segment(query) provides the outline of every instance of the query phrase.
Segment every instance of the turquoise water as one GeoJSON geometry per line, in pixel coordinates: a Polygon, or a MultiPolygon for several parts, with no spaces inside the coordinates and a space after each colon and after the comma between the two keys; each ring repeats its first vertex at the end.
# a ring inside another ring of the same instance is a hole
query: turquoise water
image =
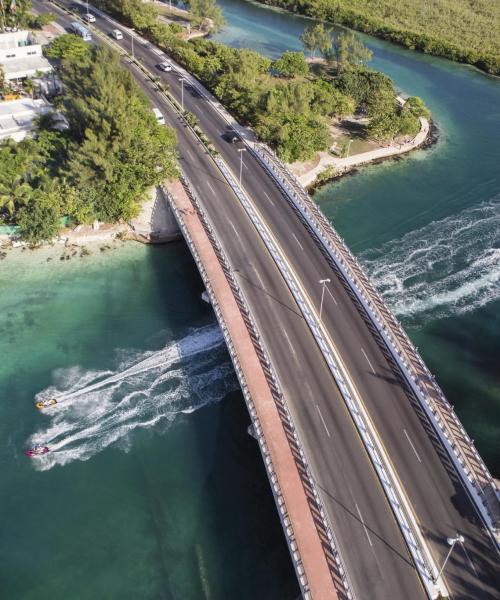
{"type": "Polygon", "coordinates": [[[101,252],[96,246],[89,256],[59,260],[64,250],[59,247],[31,252],[11,251],[0,264],[0,457],[0,521],[0,597],[5,600],[144,599],[294,598],[297,594],[294,575],[256,442],[247,433],[248,417],[223,340],[210,307],[199,299],[203,286],[184,243],[152,248],[130,243],[101,252]],[[50,445],[51,453],[35,460],[24,457],[23,450],[33,442],[50,445]],[[34,400],[58,396],[59,405],[43,413],[34,409],[34,400]]]}
{"type": "MultiPolygon", "coordinates": [[[[155,247],[122,244],[104,251],[94,246],[91,255],[60,260],[63,248],[10,252],[0,264],[0,484],[0,597],[7,600],[128,599],[295,599],[299,594],[256,442],[247,434],[248,416],[210,307],[200,300],[202,284],[184,244],[155,247]],[[24,457],[23,449],[35,442],[49,444],[54,451],[37,461],[24,457]],[[55,395],[61,402],[44,414],[34,409],[34,401],[55,395]]],[[[500,82],[463,67],[365,38],[374,51],[373,65],[389,73],[404,92],[421,95],[432,109],[441,133],[438,145],[396,162],[371,167],[322,189],[316,198],[361,259],[417,344],[456,408],[493,471],[499,474],[500,386],[499,351],[500,315],[500,82]]],[[[297,38],[307,21],[236,0],[223,0],[228,26],[219,37],[228,43],[253,47],[272,55],[300,46],[297,38]]]]}
{"type": "MultiPolygon", "coordinates": [[[[374,51],[371,66],[388,74],[403,93],[421,96],[432,111],[440,136],[437,144],[428,150],[416,152],[399,160],[365,168],[321,189],[315,198],[360,259],[418,347],[472,436],[491,470],[500,477],[500,282],[500,79],[488,77],[469,67],[412,52],[363,35],[363,41],[374,51]]],[[[289,49],[301,49],[299,36],[310,20],[284,13],[242,0],[220,0],[229,26],[216,38],[234,47],[249,47],[274,57],[289,49]]]]}

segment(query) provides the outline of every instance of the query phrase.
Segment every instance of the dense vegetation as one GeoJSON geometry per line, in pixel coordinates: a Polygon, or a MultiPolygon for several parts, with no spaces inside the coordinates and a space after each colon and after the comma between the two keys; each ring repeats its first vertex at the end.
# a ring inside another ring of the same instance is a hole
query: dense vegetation
{"type": "Polygon", "coordinates": [[[171,129],[159,126],[144,96],[128,71],[120,66],[118,56],[104,48],[85,45],[85,52],[75,35],[60,37],[53,48],[62,59],[60,72],[66,92],[58,101],[70,127],[58,131],[50,114],[39,119],[37,136],[16,143],[11,140],[0,145],[0,214],[4,221],[19,224],[24,238],[33,243],[53,237],[59,228],[61,217],[66,216],[74,223],[88,223],[96,219],[107,222],[129,219],[137,214],[146,189],[177,173],[174,133],[171,129]]]}
{"type": "Polygon", "coordinates": [[[40,29],[45,25],[51,22],[55,19],[55,15],[50,13],[44,13],[39,15],[35,15],[30,12],[32,6],[30,0],[18,0],[16,1],[4,2],[0,1],[1,10],[0,11],[0,27],[24,28],[25,27],[32,29],[40,29]]]}
{"type": "Polygon", "coordinates": [[[263,3],[350,27],[419,51],[445,57],[455,61],[472,64],[489,73],[500,74],[500,2],[496,0],[363,0],[259,0],[263,3]]]}
{"type": "Polygon", "coordinates": [[[418,116],[428,114],[421,100],[415,103],[412,110],[402,108],[397,102],[393,83],[388,77],[367,68],[364,64],[372,55],[351,32],[333,38],[330,31],[319,24],[305,31],[301,41],[312,54],[318,51],[326,58],[326,65],[317,65],[313,73],[301,52],[286,52],[275,62],[251,50],[230,48],[222,44],[202,39],[186,42],[174,34],[166,25],[159,23],[153,16],[145,18],[141,0],[101,0],[106,9],[141,31],[171,55],[202,82],[243,122],[254,127],[260,138],[271,145],[283,160],[288,162],[311,159],[317,150],[327,150],[331,144],[329,125],[333,116],[342,117],[360,110],[372,118],[368,133],[379,140],[387,140],[401,134],[415,134],[419,128],[418,116]]]}

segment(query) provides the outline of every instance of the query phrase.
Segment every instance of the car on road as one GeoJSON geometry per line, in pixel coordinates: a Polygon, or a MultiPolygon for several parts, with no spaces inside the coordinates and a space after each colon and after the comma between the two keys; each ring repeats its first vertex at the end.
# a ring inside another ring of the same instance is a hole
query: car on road
{"type": "Polygon", "coordinates": [[[76,3],[74,3],[69,6],[69,10],[73,12],[79,13],[82,12],[82,6],[76,3]]]}
{"type": "Polygon", "coordinates": [[[88,22],[90,23],[94,23],[96,20],[96,16],[91,13],[86,13],[83,18],[88,22]]]}
{"type": "Polygon", "coordinates": [[[233,129],[229,129],[222,136],[224,140],[232,144],[233,144],[237,143],[241,141],[241,138],[239,134],[233,129]]]}
{"type": "Polygon", "coordinates": [[[123,39],[123,35],[121,31],[118,29],[114,29],[110,31],[110,35],[115,39],[117,40],[121,40],[123,39]]]}
{"type": "Polygon", "coordinates": [[[164,72],[168,72],[172,71],[172,65],[167,61],[166,61],[159,63],[157,66],[158,69],[164,72]]]}
{"type": "Polygon", "coordinates": [[[165,125],[165,120],[164,116],[158,107],[153,107],[152,110],[153,113],[156,118],[157,122],[161,125],[165,125]]]}

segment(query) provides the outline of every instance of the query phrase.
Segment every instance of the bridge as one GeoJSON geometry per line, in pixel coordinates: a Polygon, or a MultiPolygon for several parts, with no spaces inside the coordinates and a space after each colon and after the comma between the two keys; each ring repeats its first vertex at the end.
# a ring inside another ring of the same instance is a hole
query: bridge
{"type": "MultiPolygon", "coordinates": [[[[242,144],[230,145],[222,137],[229,124],[238,127],[220,104],[180,66],[160,77],[171,91],[163,94],[154,80],[160,51],[131,31],[116,48],[123,56],[123,62],[177,133],[183,182],[169,185],[165,191],[208,290],[238,375],[267,471],[302,593],[305,598],[410,599],[436,598],[439,594],[457,599],[500,599],[498,488],[448,401],[411,343],[331,224],[269,149],[257,143],[249,131],[241,128],[242,144]],[[210,146],[184,121],[181,108],[195,114],[210,146]],[[132,62],[128,54],[133,36],[136,60],[132,62]]],[[[97,10],[99,15],[94,32],[101,42],[111,43],[106,32],[120,24],[97,10]]],[[[51,5],[63,27],[75,18],[51,5]]],[[[33,4],[41,13],[48,8],[36,0],[33,4]]]]}

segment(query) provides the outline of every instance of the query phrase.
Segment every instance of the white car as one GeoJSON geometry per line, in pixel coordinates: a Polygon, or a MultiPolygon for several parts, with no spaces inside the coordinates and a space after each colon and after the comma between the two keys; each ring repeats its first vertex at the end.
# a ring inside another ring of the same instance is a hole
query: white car
{"type": "Polygon", "coordinates": [[[156,118],[157,122],[161,125],[165,125],[165,120],[164,116],[160,110],[156,107],[153,107],[152,110],[153,113],[156,118]]]}
{"type": "Polygon", "coordinates": [[[117,40],[121,40],[123,39],[123,35],[121,31],[117,29],[113,29],[110,33],[113,38],[117,40]]]}
{"type": "Polygon", "coordinates": [[[158,66],[159,69],[165,72],[169,72],[172,71],[172,65],[168,62],[167,61],[160,63],[158,66]]]}
{"type": "Polygon", "coordinates": [[[84,16],[84,18],[87,22],[92,23],[93,23],[96,21],[96,17],[91,13],[86,13],[84,16]]]}

